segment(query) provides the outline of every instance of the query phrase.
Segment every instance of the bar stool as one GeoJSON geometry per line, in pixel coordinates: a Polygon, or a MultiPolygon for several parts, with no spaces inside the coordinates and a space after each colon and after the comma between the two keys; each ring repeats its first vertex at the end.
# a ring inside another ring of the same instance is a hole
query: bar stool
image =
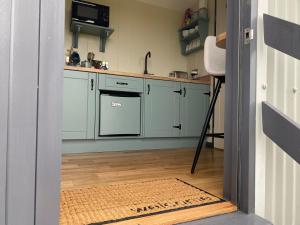
{"type": "Polygon", "coordinates": [[[205,41],[204,48],[204,65],[206,70],[209,74],[217,79],[217,83],[214,90],[214,94],[211,100],[210,105],[206,117],[201,134],[195,155],[191,171],[192,175],[194,173],[201,151],[204,141],[206,136],[220,138],[224,138],[224,133],[212,134],[207,134],[208,129],[210,120],[214,110],[215,104],[217,100],[222,84],[225,83],[225,70],[226,54],[226,50],[220,48],[216,46],[216,36],[208,36],[205,41]]]}

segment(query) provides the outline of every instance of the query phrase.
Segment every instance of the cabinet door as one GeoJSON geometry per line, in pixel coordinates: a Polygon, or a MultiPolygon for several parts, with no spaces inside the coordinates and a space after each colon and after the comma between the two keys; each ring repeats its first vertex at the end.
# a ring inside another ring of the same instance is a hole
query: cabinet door
{"type": "Polygon", "coordinates": [[[208,111],[209,100],[209,96],[204,94],[209,92],[209,85],[200,84],[182,83],[181,86],[183,93],[181,97],[180,106],[180,119],[182,127],[181,132],[181,136],[190,137],[196,137],[200,136],[203,126],[207,111],[208,111]]]}
{"type": "Polygon", "coordinates": [[[94,139],[95,114],[95,94],[96,74],[88,73],[87,72],[69,71],[66,70],[64,73],[64,84],[63,107],[63,139],[94,139]]]}
{"type": "Polygon", "coordinates": [[[100,102],[100,135],[139,135],[141,126],[141,102],[140,97],[128,97],[114,96],[102,94],[100,102]]]}
{"type": "Polygon", "coordinates": [[[173,127],[179,125],[179,110],[180,94],[175,92],[180,90],[180,83],[171,81],[166,81],[146,79],[145,84],[145,137],[175,137],[180,135],[180,130],[173,127]]]}

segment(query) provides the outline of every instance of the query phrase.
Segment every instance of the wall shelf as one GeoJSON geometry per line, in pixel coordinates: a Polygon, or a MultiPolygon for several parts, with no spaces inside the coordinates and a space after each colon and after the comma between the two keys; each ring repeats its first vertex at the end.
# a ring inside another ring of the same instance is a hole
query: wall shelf
{"type": "Polygon", "coordinates": [[[208,26],[209,22],[208,18],[198,17],[200,18],[198,18],[187,25],[183,27],[178,30],[179,36],[179,40],[181,48],[181,51],[182,55],[188,55],[203,49],[205,40],[208,35],[208,26]],[[190,32],[191,29],[194,29],[194,32],[190,32]],[[186,35],[182,34],[185,33],[190,33],[186,35]],[[198,27],[198,29],[195,28],[198,27]]]}
{"type": "Polygon", "coordinates": [[[76,21],[72,21],[71,26],[71,31],[73,32],[72,41],[72,47],[74,48],[78,48],[78,43],[79,33],[84,33],[99,36],[100,40],[99,51],[101,52],[105,52],[106,41],[114,31],[114,29],[106,27],[99,26],[91,24],[88,24],[76,21]]]}
{"type": "Polygon", "coordinates": [[[208,18],[198,17],[200,18],[196,19],[190,23],[186,25],[179,29],[179,30],[183,31],[181,30],[187,30],[193,28],[197,25],[198,25],[200,19],[201,20],[205,22],[209,22],[209,19],[208,18]]]}

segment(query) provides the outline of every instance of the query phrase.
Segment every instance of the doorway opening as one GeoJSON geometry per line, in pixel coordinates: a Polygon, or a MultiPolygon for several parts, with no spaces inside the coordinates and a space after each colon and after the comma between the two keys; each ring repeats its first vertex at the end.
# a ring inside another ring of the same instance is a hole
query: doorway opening
{"type": "MultiPolygon", "coordinates": [[[[193,160],[210,101],[209,94],[214,92],[213,79],[206,73],[204,65],[203,40],[209,35],[219,35],[226,31],[226,1],[201,1],[196,0],[156,3],[152,1],[142,0],[119,1],[115,0],[94,0],[89,2],[65,0],[65,54],[63,112],[63,133],[61,179],[61,207],[60,224],[158,224],[177,224],[212,216],[236,211],[238,207],[224,199],[224,160],[225,156],[223,139],[207,138],[194,174],[190,173],[193,160]]],[[[210,124],[209,132],[224,133],[224,86],[217,102],[213,119],[210,124]]]]}

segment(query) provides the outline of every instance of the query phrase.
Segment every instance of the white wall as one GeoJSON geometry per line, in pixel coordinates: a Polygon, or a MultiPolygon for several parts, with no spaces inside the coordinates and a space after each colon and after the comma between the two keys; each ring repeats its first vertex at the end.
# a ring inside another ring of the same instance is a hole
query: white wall
{"type": "MultiPolygon", "coordinates": [[[[175,70],[187,71],[187,58],[181,55],[177,31],[182,23],[182,12],[171,10],[132,0],[120,1],[122,0],[90,0],[93,2],[110,6],[110,25],[115,31],[108,41],[105,53],[99,53],[99,38],[94,36],[84,34],[80,34],[79,39],[79,46],[78,50],[82,60],[86,59],[87,54],[90,50],[96,54],[95,58],[104,61],[108,61],[112,70],[131,72],[143,73],[144,69],[144,57],[147,51],[151,50],[152,56],[149,62],[149,73],[154,73],[159,75],[168,76],[169,72],[175,70]]],[[[69,28],[70,26],[71,0],[66,0],[66,15],[65,50],[71,47],[72,36],[69,28]]]]}
{"type": "Polygon", "coordinates": [[[259,0],[258,3],[258,33],[257,62],[257,120],[256,143],[256,213],[261,216],[266,218],[274,223],[274,225],[300,225],[300,166],[264,135],[262,131],[261,112],[261,101],[268,101],[297,122],[300,123],[300,61],[286,55],[266,46],[263,40],[263,12],[296,23],[300,24],[300,0],[259,0]],[[297,89],[296,93],[292,90],[297,89]],[[263,86],[267,87],[265,90],[263,86]]]}
{"type": "MultiPolygon", "coordinates": [[[[225,97],[225,88],[226,84],[227,83],[223,84],[215,107],[215,133],[223,133],[224,131],[224,121],[225,113],[224,109],[225,97]]],[[[217,25],[216,29],[217,35],[221,33],[226,32],[227,28],[227,8],[226,3],[227,5],[227,0],[218,0],[217,5],[217,25]]],[[[216,138],[215,139],[215,147],[220,149],[224,149],[224,139],[216,138]]],[[[213,11],[214,9],[214,0],[209,0],[212,5],[213,11]]],[[[212,24],[210,30],[215,28],[212,24]]]]}
{"type": "MultiPolygon", "coordinates": [[[[190,72],[194,69],[198,69],[199,74],[203,75],[207,75],[207,73],[204,67],[203,50],[196,52],[188,56],[187,55],[188,71],[190,72]]],[[[226,31],[226,27],[227,11],[226,4],[227,0],[218,0],[217,5],[217,34],[219,34],[226,31]]],[[[199,0],[199,8],[203,7],[203,6],[207,5],[209,18],[209,30],[208,34],[210,35],[214,35],[214,25],[215,1],[213,0],[199,0]]]]}

